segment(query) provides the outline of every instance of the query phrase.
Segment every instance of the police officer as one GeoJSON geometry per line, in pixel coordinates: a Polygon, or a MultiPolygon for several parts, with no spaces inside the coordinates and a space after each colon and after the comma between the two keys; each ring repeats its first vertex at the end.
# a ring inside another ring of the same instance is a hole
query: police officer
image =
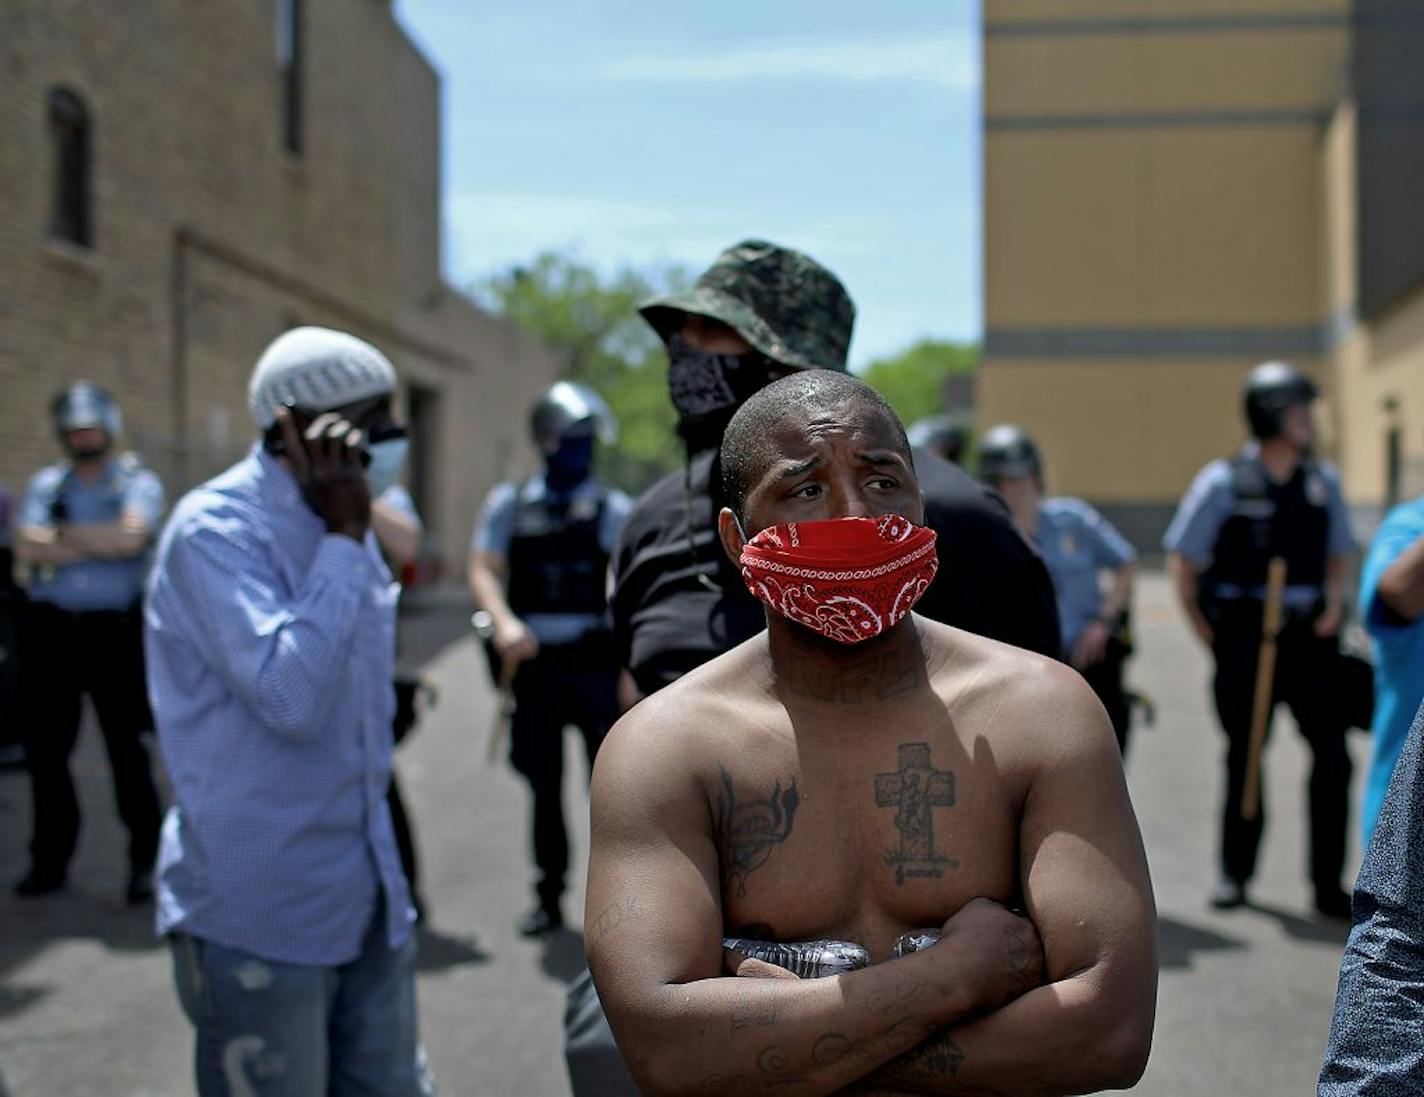
{"type": "Polygon", "coordinates": [[[1163,539],[1179,598],[1198,637],[1211,649],[1215,663],[1214,695],[1218,716],[1228,739],[1226,785],[1222,817],[1220,879],[1209,899],[1219,909],[1244,905],[1265,819],[1264,804],[1249,821],[1242,810],[1257,665],[1263,637],[1263,610],[1269,561],[1284,559],[1286,575],[1272,702],[1286,701],[1314,755],[1309,781],[1311,868],[1316,910],[1328,916],[1349,917],[1351,903],[1339,884],[1344,861],[1350,769],[1343,719],[1332,695],[1339,671],[1338,633],[1341,622],[1346,564],[1354,545],[1335,469],[1311,456],[1315,431],[1310,408],[1318,389],[1305,375],[1284,362],[1265,362],[1251,371],[1244,387],[1244,412],[1254,439],[1231,459],[1214,461],[1197,474],[1163,539]]]}
{"type": "Polygon", "coordinates": [[[129,833],[127,900],[146,902],[153,894],[152,868],[158,841],[160,810],[142,733],[152,728],[144,675],[140,600],[152,541],[165,504],[160,480],[131,454],[115,455],[114,447],[122,428],[120,410],[110,395],[98,386],[80,381],[59,393],[52,406],[54,426],[67,459],[34,475],[21,507],[15,553],[29,581],[21,635],[23,656],[21,732],[32,784],[33,824],[30,871],[15,887],[22,896],[44,895],[63,886],[78,834],[80,811],[68,763],[78,735],[83,693],[88,693],[96,710],[110,762],[119,814],[129,833]]]}
{"type": "Polygon", "coordinates": [[[1123,688],[1123,667],[1130,650],[1127,625],[1137,553],[1112,524],[1084,500],[1067,496],[1044,498],[1043,458],[1035,440],[1019,427],[1006,424],[988,430],[979,447],[980,476],[1003,495],[1020,526],[1038,548],[1048,568],[1055,589],[1061,633],[1063,659],[1080,671],[1103,703],[1124,754],[1131,715],[1131,703],[1123,688]],[[1104,597],[1098,576],[1108,570],[1113,576],[1110,591],[1104,597]]]}
{"type": "Polygon", "coordinates": [[[530,429],[546,464],[543,473],[523,483],[500,483],[487,498],[473,540],[468,579],[476,601],[492,617],[492,645],[504,679],[511,679],[515,705],[511,728],[511,764],[529,783],[533,795],[532,824],[536,904],[518,927],[525,936],[543,935],[564,925],[560,905],[569,853],[562,807],[563,728],[571,723],[582,732],[590,765],[602,740],[617,717],[617,665],[608,636],[606,590],[608,561],[631,500],[592,477],[595,436],[611,442],[616,425],[606,404],[594,391],[580,384],[559,381],[542,396],[532,409],[530,429]]]}

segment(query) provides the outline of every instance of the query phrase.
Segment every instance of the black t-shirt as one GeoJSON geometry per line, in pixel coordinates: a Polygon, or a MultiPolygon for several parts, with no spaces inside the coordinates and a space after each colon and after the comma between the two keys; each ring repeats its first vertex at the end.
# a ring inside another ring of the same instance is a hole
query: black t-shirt
{"type": "MultiPolygon", "coordinates": [[[[613,561],[614,583],[611,607],[617,651],[643,693],[651,693],[765,628],[764,608],[746,589],[738,571],[725,555],[716,531],[716,516],[724,504],[717,453],[709,451],[694,457],[687,469],[658,481],[637,500],[623,527],[613,561]]],[[[1059,656],[1059,630],[1052,582],[1040,557],[1015,526],[1003,500],[957,467],[924,451],[915,450],[916,469],[926,500],[926,523],[938,532],[939,573],[915,609],[927,617],[1054,657],[1059,656]]]]}

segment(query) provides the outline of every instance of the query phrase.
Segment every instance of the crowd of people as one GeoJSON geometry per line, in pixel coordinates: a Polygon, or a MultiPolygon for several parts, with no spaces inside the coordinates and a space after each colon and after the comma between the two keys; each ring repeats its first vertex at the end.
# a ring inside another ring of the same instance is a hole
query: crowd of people
{"type": "MultiPolygon", "coordinates": [[[[529,786],[532,903],[518,931],[539,938],[564,928],[570,852],[562,794],[565,728],[580,731],[592,774],[585,973],[571,986],[565,1048],[575,1094],[738,1093],[795,1083],[801,1092],[1088,1092],[1134,1085],[1150,1054],[1158,972],[1152,886],[1122,767],[1140,698],[1129,686],[1135,548],[1087,501],[1047,493],[1051,463],[1027,430],[1001,423],[968,448],[959,418],[904,425],[878,393],[846,371],[855,307],[840,279],[805,253],[752,239],[725,250],[688,290],[648,301],[640,313],[663,341],[686,464],[633,500],[595,476],[597,447],[617,437],[613,413],[587,385],[559,381],[530,410],[540,472],[493,488],[472,534],[467,575],[494,684],[509,711],[508,761],[529,786]]],[[[398,482],[409,439],[398,417],[396,368],[378,348],[345,332],[305,326],[279,336],[256,361],[248,390],[256,440],[246,458],[168,507],[159,477],[120,447],[123,420],[111,394],[78,381],[52,405],[63,460],[35,475],[14,511],[0,605],[0,677],[18,696],[0,720],[0,750],[22,751],[34,794],[29,867],[14,891],[34,899],[64,888],[80,828],[70,763],[86,693],[99,719],[128,845],[126,901],[154,904],[182,1009],[192,1023],[200,1094],[433,1093],[415,1016],[415,925],[423,913],[414,837],[390,763],[416,687],[396,677],[398,576],[419,550],[421,519],[398,482]],[[154,730],[173,794],[163,813],[145,737],[154,730]]],[[[1373,725],[1374,748],[1363,815],[1367,854],[1322,1085],[1332,1093],[1405,1092],[1424,1083],[1408,989],[1424,984],[1423,906],[1411,873],[1424,806],[1416,787],[1424,680],[1424,500],[1390,512],[1366,555],[1358,610],[1375,644],[1374,671],[1340,649],[1354,541],[1335,470],[1314,454],[1313,383],[1295,367],[1271,361],[1250,372],[1241,409],[1252,441],[1203,469],[1187,489],[1162,545],[1185,617],[1212,657],[1224,762],[1213,907],[1246,906],[1265,818],[1260,750],[1282,701],[1310,747],[1310,883],[1319,916],[1347,920],[1348,727],[1373,725]],[[1406,1080],[1398,1090],[1351,1088],[1370,1071],[1406,1080]]]]}

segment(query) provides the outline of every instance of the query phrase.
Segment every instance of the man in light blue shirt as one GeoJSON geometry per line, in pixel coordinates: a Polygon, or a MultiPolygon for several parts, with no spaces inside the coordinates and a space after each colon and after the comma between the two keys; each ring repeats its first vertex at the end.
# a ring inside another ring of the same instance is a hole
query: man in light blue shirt
{"type": "Polygon", "coordinates": [[[248,397],[263,440],[244,461],[190,493],[178,505],[161,539],[145,610],[152,703],[176,801],[163,826],[157,928],[171,940],[179,998],[196,1029],[196,1073],[199,1094],[377,1093],[408,1097],[427,1091],[417,1040],[411,907],[386,802],[391,765],[396,589],[369,528],[371,497],[382,490],[405,432],[392,421],[393,368],[374,347],[341,332],[301,327],[278,338],[257,362],[248,397]]]}
{"type": "Polygon", "coordinates": [[[33,823],[30,872],[14,887],[20,896],[40,896],[63,887],[79,833],[80,809],[68,763],[80,729],[82,697],[87,692],[96,709],[111,768],[119,815],[129,833],[127,900],[136,904],[153,898],[152,871],[161,812],[143,734],[153,727],[146,697],[139,604],[151,543],[165,507],[162,483],[131,454],[113,453],[123,425],[118,405],[104,389],[81,381],[62,391],[53,404],[54,425],[68,459],[33,476],[20,509],[14,548],[28,582],[20,629],[24,667],[20,679],[20,729],[31,780],[33,823]]]}
{"type": "Polygon", "coordinates": [[[1390,510],[1372,543],[1363,568],[1359,603],[1363,621],[1374,642],[1375,705],[1373,723],[1373,753],[1361,812],[1364,844],[1368,846],[1394,768],[1415,713],[1424,701],[1424,495],[1390,510]]]}
{"type": "Polygon", "coordinates": [[[1018,426],[1004,424],[987,431],[979,447],[980,477],[1003,495],[1021,529],[1037,547],[1053,581],[1061,633],[1061,656],[1081,673],[1102,702],[1113,725],[1120,751],[1125,752],[1132,705],[1123,687],[1123,666],[1131,649],[1126,640],[1126,617],[1131,598],[1137,552],[1092,505],[1071,496],[1044,498],[1042,457],[1036,442],[1018,426]],[[1112,573],[1112,586],[1105,596],[1099,579],[1102,572],[1112,573]]]}

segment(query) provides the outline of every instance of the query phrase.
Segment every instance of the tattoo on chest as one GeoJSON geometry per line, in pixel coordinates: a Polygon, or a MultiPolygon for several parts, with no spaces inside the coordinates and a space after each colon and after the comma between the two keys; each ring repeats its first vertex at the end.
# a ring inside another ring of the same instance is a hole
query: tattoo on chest
{"type": "Polygon", "coordinates": [[[885,863],[894,869],[897,886],[902,886],[908,878],[941,878],[945,867],[957,867],[958,861],[936,846],[934,834],[934,808],[955,806],[955,780],[952,772],[935,770],[932,765],[930,745],[926,743],[900,744],[898,751],[898,770],[875,776],[875,795],[877,805],[883,808],[895,807],[894,823],[899,836],[899,847],[886,853],[885,863]]]}
{"type": "Polygon", "coordinates": [[[765,863],[776,845],[785,841],[791,833],[799,798],[794,777],[784,791],[778,781],[766,799],[738,800],[731,776],[722,768],[721,773],[722,786],[717,799],[717,830],[724,888],[738,898],[746,895],[746,877],[765,863]]]}

